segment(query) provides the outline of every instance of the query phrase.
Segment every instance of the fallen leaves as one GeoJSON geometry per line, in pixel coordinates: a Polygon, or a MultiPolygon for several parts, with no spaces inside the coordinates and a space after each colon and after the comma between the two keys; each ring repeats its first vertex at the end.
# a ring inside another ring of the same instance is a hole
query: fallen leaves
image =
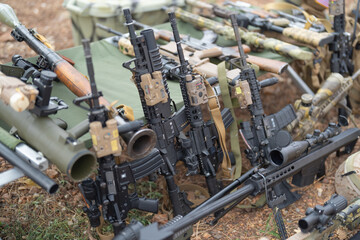
{"type": "Polygon", "coordinates": [[[167,223],[169,219],[168,220],[168,215],[166,214],[155,214],[152,219],[152,222],[157,222],[161,225],[165,224],[167,223]]]}

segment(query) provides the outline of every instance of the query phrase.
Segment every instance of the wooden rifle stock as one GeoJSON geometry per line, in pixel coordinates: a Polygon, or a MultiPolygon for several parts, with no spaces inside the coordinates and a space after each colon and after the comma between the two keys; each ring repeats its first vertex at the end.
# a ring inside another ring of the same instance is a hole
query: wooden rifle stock
{"type": "Polygon", "coordinates": [[[247,62],[257,65],[258,65],[261,70],[274,73],[279,74],[283,73],[286,69],[288,65],[288,63],[276,60],[259,57],[250,55],[249,54],[246,60],[247,60],[247,62]]]}
{"type": "MultiPolygon", "coordinates": [[[[59,80],[71,91],[77,96],[79,97],[87,95],[91,93],[90,83],[89,82],[87,78],[66,61],[62,59],[62,61],[57,62],[54,67],[54,71],[57,75],[59,80]]],[[[99,97],[100,103],[101,104],[102,104],[107,107],[111,105],[110,104],[105,98],[101,97],[100,99],[99,97]]]]}

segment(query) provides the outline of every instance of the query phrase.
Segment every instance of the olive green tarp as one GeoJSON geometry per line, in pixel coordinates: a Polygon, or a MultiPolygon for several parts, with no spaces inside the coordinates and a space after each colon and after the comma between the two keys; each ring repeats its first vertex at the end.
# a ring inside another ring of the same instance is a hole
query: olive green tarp
{"type": "MultiPolygon", "coordinates": [[[[102,92],[104,96],[109,102],[118,101],[117,103],[131,106],[134,110],[135,119],[143,118],[143,113],[137,89],[135,85],[130,79],[132,73],[128,70],[122,67],[123,62],[130,60],[131,57],[123,55],[118,49],[105,40],[91,43],[91,49],[95,75],[95,79],[97,84],[98,90],[102,92]]],[[[70,128],[87,118],[87,111],[76,106],[72,102],[76,97],[60,82],[54,82],[54,86],[52,96],[55,96],[63,100],[69,105],[68,109],[62,110],[52,117],[60,118],[64,120],[68,123],[68,128],[70,128]]],[[[71,59],[75,62],[75,68],[85,75],[87,75],[86,65],[82,45],[57,52],[71,59]]],[[[175,102],[178,107],[182,105],[181,91],[178,82],[169,80],[168,83],[171,97],[175,102]]],[[[178,21],[178,26],[180,34],[186,34],[199,39],[202,37],[202,32],[195,29],[192,25],[178,21]]],[[[292,59],[290,59],[268,51],[264,51],[260,53],[252,53],[250,54],[288,62],[292,59]]],[[[223,39],[220,35],[216,43],[221,46],[234,46],[236,42],[223,39]]],[[[157,26],[160,29],[171,29],[170,24],[167,23],[157,26]]],[[[29,61],[36,61],[34,57],[29,61]]]]}
{"type": "MultiPolygon", "coordinates": [[[[134,110],[135,118],[138,119],[143,117],[142,107],[139,98],[138,92],[135,85],[130,79],[132,75],[130,71],[122,67],[123,62],[130,60],[131,58],[120,53],[117,48],[104,40],[100,41],[91,43],[91,49],[96,82],[99,91],[102,91],[104,96],[109,102],[118,101],[118,104],[123,104],[131,106],[134,110]]],[[[52,95],[64,100],[69,105],[69,109],[59,111],[55,116],[66,121],[70,127],[75,125],[87,117],[86,111],[72,104],[72,100],[76,97],[61,83],[55,83],[52,95]]],[[[79,46],[68,49],[57,51],[61,54],[72,59],[76,63],[75,66],[82,74],[87,75],[86,63],[83,54],[83,47],[79,46]]],[[[184,22],[178,21],[178,26],[180,34],[188,34],[193,37],[198,38],[202,38],[202,32],[197,30],[190,25],[184,22]]],[[[168,81],[171,98],[175,101],[178,106],[182,104],[182,100],[180,88],[178,82],[174,81],[168,81]]],[[[290,62],[290,59],[268,51],[258,53],[251,53],[251,54],[278,60],[290,62]]],[[[226,40],[219,36],[217,43],[222,46],[232,46],[236,44],[235,42],[226,40]]],[[[166,29],[171,29],[169,24],[162,24],[157,28],[166,29]]]]}

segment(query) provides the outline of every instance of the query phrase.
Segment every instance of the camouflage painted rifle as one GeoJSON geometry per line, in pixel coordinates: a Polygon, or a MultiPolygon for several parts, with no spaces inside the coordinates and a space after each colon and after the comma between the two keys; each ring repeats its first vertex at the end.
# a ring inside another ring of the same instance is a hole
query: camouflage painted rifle
{"type": "MultiPolygon", "coordinates": [[[[296,101],[294,105],[297,112],[297,117],[292,123],[287,126],[288,131],[293,132],[294,130],[295,134],[294,139],[297,140],[304,139],[306,135],[314,131],[316,122],[320,119],[324,117],[335,105],[340,105],[346,109],[350,113],[352,111],[345,106],[347,105],[342,103],[353,83],[353,79],[355,79],[360,72],[360,70],[351,77],[344,78],[344,77],[337,73],[333,73],[323,84],[314,96],[312,96],[309,94],[304,94],[301,99],[296,101]]],[[[342,120],[345,121],[346,119],[342,120]]]]}
{"type": "Polygon", "coordinates": [[[295,27],[291,27],[290,21],[285,19],[273,18],[262,18],[256,14],[250,13],[239,13],[236,11],[220,7],[214,4],[210,4],[198,1],[199,0],[186,0],[186,3],[194,7],[201,16],[208,17],[216,16],[222,18],[229,19],[231,14],[236,14],[238,26],[248,28],[248,24],[259,28],[263,30],[267,30],[283,34],[283,35],[291,38],[300,42],[308,44],[315,47],[324,45],[334,40],[334,36],[328,33],[322,33],[314,32],[312,28],[308,30],[303,28],[295,27]],[[276,25],[278,21],[280,24],[276,25]],[[283,22],[281,25],[281,20],[283,22]]]}
{"type": "MultiPolygon", "coordinates": [[[[302,232],[296,234],[290,237],[288,240],[325,240],[329,239],[334,231],[341,226],[346,227],[350,230],[354,230],[359,226],[360,220],[360,199],[358,199],[341,211],[326,217],[321,217],[321,223],[317,225],[319,228],[306,233],[302,232]]],[[[301,223],[305,225],[303,220],[301,223]]]]}
{"type": "MultiPolygon", "coordinates": [[[[303,50],[295,45],[289,44],[273,38],[267,38],[263,35],[258,33],[252,32],[246,32],[240,29],[239,30],[240,34],[245,43],[253,46],[270,50],[289,57],[294,59],[303,60],[311,60],[313,57],[313,53],[308,51],[303,50]]],[[[232,27],[223,24],[210,19],[205,18],[191,13],[183,10],[180,8],[176,8],[175,11],[176,17],[184,21],[192,24],[199,27],[204,27],[212,30],[228,39],[236,41],[235,35],[232,27]]]]}

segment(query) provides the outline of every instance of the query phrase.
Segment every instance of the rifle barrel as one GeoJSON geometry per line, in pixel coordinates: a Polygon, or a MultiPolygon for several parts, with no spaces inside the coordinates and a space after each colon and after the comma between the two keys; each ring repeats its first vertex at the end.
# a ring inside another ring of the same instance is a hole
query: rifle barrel
{"type": "Polygon", "coordinates": [[[2,157],[14,166],[18,168],[27,176],[40,186],[49,193],[51,194],[55,193],[58,189],[58,186],[54,181],[37,169],[28,164],[2,143],[0,141],[0,156],[2,157]]]}

